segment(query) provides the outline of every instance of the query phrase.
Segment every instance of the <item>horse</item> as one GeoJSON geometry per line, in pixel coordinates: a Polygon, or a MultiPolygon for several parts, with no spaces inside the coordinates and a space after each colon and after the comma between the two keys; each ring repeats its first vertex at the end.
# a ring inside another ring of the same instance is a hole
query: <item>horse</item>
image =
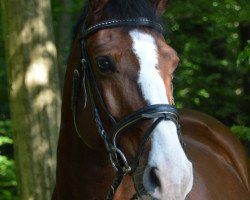
{"type": "Polygon", "coordinates": [[[65,78],[62,108],[60,133],[58,142],[56,182],[52,200],[131,200],[135,199],[152,200],[250,200],[248,167],[246,156],[242,147],[238,141],[225,126],[210,116],[191,110],[184,110],[180,112],[175,108],[172,87],[173,73],[178,65],[179,59],[175,50],[166,43],[163,34],[163,26],[160,18],[165,11],[167,4],[167,0],[88,0],[84,8],[81,16],[76,26],[76,33],[73,40],[65,78]]]}

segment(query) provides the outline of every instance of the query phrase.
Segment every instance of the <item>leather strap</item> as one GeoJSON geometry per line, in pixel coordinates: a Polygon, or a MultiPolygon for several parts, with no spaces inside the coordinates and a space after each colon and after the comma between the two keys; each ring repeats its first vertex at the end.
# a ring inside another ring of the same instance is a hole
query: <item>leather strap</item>
{"type": "Polygon", "coordinates": [[[156,118],[164,117],[169,119],[175,121],[175,124],[177,124],[179,119],[178,118],[178,112],[175,106],[166,104],[153,104],[155,105],[150,105],[146,107],[136,111],[130,114],[117,123],[112,135],[114,136],[114,139],[118,133],[125,129],[126,129],[135,124],[135,123],[143,118],[153,119],[156,118]]]}
{"type": "Polygon", "coordinates": [[[156,30],[160,32],[163,32],[164,29],[162,25],[156,22],[150,20],[146,18],[135,18],[137,19],[133,19],[115,20],[117,19],[107,20],[103,21],[92,26],[83,31],[81,38],[82,39],[86,40],[89,36],[100,30],[105,29],[119,27],[144,27],[148,27],[156,30]]]}

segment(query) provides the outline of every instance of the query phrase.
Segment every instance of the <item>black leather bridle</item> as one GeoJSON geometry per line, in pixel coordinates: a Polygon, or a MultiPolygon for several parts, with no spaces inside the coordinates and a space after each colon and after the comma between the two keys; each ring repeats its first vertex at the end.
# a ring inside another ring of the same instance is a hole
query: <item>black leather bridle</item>
{"type": "Polygon", "coordinates": [[[93,113],[98,132],[103,140],[113,166],[117,173],[111,186],[111,188],[107,196],[107,200],[112,200],[117,189],[124,175],[131,174],[135,171],[139,163],[140,158],[144,150],[146,144],[149,139],[152,132],[159,123],[164,120],[169,120],[175,123],[181,145],[184,146],[183,140],[181,136],[178,111],[176,109],[174,105],[160,104],[150,105],[134,112],[130,114],[117,123],[114,118],[107,108],[100,92],[94,75],[90,63],[85,44],[89,36],[100,30],[117,27],[146,27],[154,29],[160,32],[164,31],[161,25],[145,18],[135,18],[137,19],[113,20],[107,20],[83,30],[81,37],[80,35],[81,53],[81,67],[77,67],[74,71],[73,79],[72,100],[71,104],[73,115],[75,128],[80,138],[82,138],[78,130],[76,120],[76,109],[80,85],[80,81],[82,78],[82,86],[84,94],[84,100],[83,105],[86,109],[87,99],[88,97],[93,108],[93,113]],[[129,163],[125,155],[117,144],[117,140],[120,134],[140,121],[144,120],[149,119],[153,120],[152,124],[149,129],[145,133],[138,151],[132,163],[129,163]],[[112,124],[112,130],[110,134],[105,130],[99,113],[99,109],[103,110],[110,120],[112,124]],[[101,108],[97,107],[96,100],[98,102],[101,108]]]}

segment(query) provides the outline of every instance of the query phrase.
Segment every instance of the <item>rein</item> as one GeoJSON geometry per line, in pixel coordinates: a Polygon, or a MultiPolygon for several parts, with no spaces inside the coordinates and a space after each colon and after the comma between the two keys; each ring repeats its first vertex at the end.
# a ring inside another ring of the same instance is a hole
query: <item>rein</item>
{"type": "Polygon", "coordinates": [[[116,174],[106,199],[108,200],[112,200],[117,189],[125,175],[133,174],[138,166],[140,158],[143,153],[146,144],[155,128],[161,121],[166,120],[174,122],[177,128],[177,131],[181,145],[184,146],[183,140],[181,136],[178,112],[174,105],[162,104],[156,104],[147,106],[132,113],[117,122],[107,108],[101,94],[93,72],[91,66],[85,44],[88,38],[93,34],[100,30],[117,27],[145,27],[152,28],[160,32],[163,32],[163,27],[157,23],[144,18],[135,19],[117,20],[107,20],[90,27],[83,31],[82,35],[79,37],[81,46],[81,67],[77,67],[74,71],[73,78],[73,83],[71,105],[75,129],[80,138],[83,139],[78,130],[76,120],[76,115],[77,109],[76,109],[78,98],[78,94],[80,87],[80,74],[82,74],[82,85],[84,96],[83,106],[86,108],[88,97],[93,108],[93,114],[98,132],[104,143],[112,164],[116,172],[116,174]],[[119,135],[126,130],[142,120],[154,120],[151,126],[145,133],[143,139],[139,147],[139,149],[132,163],[129,163],[124,153],[118,148],[117,142],[119,135]],[[99,109],[96,104],[96,99],[103,110],[110,120],[113,127],[111,133],[105,130],[99,113],[99,109]],[[97,98],[94,98],[94,93],[97,98]]]}

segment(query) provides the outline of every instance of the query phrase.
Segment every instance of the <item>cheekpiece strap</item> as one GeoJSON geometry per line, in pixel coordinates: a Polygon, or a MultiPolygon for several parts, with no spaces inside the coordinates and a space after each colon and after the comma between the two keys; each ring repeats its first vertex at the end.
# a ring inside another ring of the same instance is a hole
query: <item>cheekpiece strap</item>
{"type": "Polygon", "coordinates": [[[92,26],[88,28],[86,29],[88,30],[83,31],[83,33],[80,39],[84,39],[85,40],[91,35],[100,30],[109,28],[120,27],[124,27],[128,26],[135,27],[143,27],[143,26],[151,28],[156,30],[162,33],[164,29],[162,25],[156,22],[150,20],[146,18],[134,18],[136,19],[131,18],[133,19],[115,20],[117,19],[107,20],[103,21],[92,26]]]}

